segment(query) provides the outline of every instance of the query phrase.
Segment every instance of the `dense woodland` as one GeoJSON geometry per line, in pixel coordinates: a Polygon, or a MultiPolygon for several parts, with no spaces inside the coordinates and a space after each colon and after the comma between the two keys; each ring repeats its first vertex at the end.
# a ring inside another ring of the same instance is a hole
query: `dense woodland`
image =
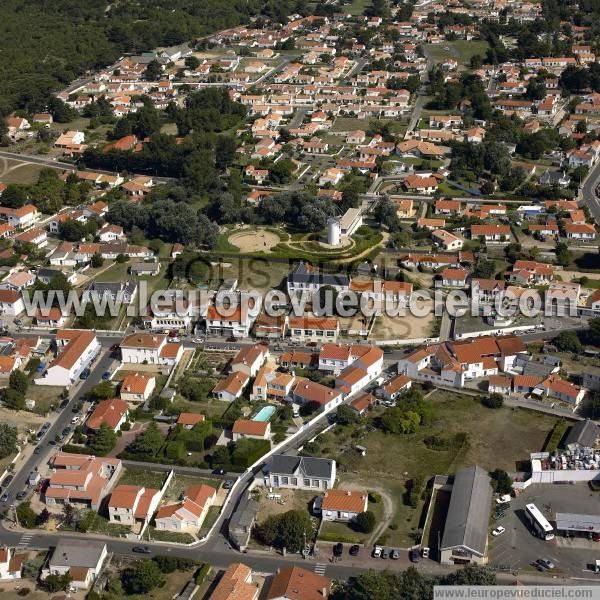
{"type": "Polygon", "coordinates": [[[284,20],[287,15],[305,8],[301,1],[297,3],[286,0],[206,0],[193,2],[189,0],[121,0],[114,2],[101,0],[3,0],[0,5],[0,115],[6,115],[16,108],[36,111],[45,107],[50,91],[63,87],[87,71],[111,63],[125,53],[147,51],[157,47],[174,45],[199,39],[214,31],[248,22],[251,17],[259,15],[284,20]]]}

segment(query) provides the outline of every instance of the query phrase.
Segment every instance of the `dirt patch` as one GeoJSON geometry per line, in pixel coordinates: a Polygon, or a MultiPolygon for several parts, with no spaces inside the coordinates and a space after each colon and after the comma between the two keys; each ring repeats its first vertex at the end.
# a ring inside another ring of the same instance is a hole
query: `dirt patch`
{"type": "Polygon", "coordinates": [[[256,520],[260,523],[270,516],[281,514],[290,510],[309,510],[312,506],[312,500],[317,496],[316,492],[278,488],[273,492],[281,496],[281,500],[271,500],[267,498],[269,491],[265,488],[255,488],[260,493],[259,502],[259,509],[256,520]]]}
{"type": "Polygon", "coordinates": [[[432,311],[424,317],[419,317],[409,314],[402,316],[392,317],[384,315],[378,318],[372,332],[372,337],[376,339],[419,339],[429,337],[435,316],[432,311]]]}
{"type": "Polygon", "coordinates": [[[279,236],[274,233],[261,228],[254,230],[248,230],[235,233],[228,238],[229,242],[237,247],[243,252],[268,252],[281,241],[279,236]]]}

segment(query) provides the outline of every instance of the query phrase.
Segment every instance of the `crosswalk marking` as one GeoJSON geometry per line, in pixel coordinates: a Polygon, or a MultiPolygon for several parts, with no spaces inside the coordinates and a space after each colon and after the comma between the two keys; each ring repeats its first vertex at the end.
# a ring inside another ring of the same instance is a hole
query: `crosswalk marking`
{"type": "Polygon", "coordinates": [[[326,570],[327,566],[326,564],[318,563],[315,566],[314,572],[321,575],[324,575],[326,570]]]}
{"type": "Polygon", "coordinates": [[[31,541],[33,537],[33,534],[23,534],[20,539],[16,547],[18,549],[23,549],[27,547],[31,541]]]}

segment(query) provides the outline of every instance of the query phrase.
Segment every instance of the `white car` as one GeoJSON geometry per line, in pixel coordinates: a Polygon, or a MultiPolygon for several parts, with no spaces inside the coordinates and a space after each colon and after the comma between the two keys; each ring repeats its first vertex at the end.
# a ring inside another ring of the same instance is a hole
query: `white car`
{"type": "Polygon", "coordinates": [[[376,558],[380,558],[383,550],[384,549],[380,546],[376,545],[374,548],[373,553],[373,557],[376,558]]]}
{"type": "Polygon", "coordinates": [[[510,503],[511,499],[511,498],[510,494],[505,494],[496,499],[496,504],[499,505],[510,503]]]}
{"type": "Polygon", "coordinates": [[[504,533],[506,529],[502,526],[499,526],[493,530],[492,533],[493,536],[498,536],[504,533]]]}
{"type": "Polygon", "coordinates": [[[79,418],[80,417],[76,416],[71,419],[71,424],[77,424],[79,422],[79,418]]]}

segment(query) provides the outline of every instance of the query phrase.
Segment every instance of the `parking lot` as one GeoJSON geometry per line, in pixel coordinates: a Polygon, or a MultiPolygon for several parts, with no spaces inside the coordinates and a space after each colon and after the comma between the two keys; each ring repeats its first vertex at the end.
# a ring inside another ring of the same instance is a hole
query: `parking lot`
{"type": "Polygon", "coordinates": [[[491,520],[490,530],[501,524],[507,530],[499,536],[489,538],[489,565],[496,567],[506,567],[511,570],[528,571],[535,569],[530,564],[541,558],[549,559],[557,566],[551,573],[560,576],[580,578],[600,579],[600,575],[596,575],[587,568],[600,556],[600,544],[582,538],[568,539],[557,536],[552,541],[544,541],[532,534],[524,512],[525,505],[532,502],[539,508],[549,521],[553,523],[556,511],[583,514],[598,514],[600,494],[592,491],[586,483],[570,485],[543,484],[533,485],[512,500],[505,516],[497,521],[491,520]]]}

